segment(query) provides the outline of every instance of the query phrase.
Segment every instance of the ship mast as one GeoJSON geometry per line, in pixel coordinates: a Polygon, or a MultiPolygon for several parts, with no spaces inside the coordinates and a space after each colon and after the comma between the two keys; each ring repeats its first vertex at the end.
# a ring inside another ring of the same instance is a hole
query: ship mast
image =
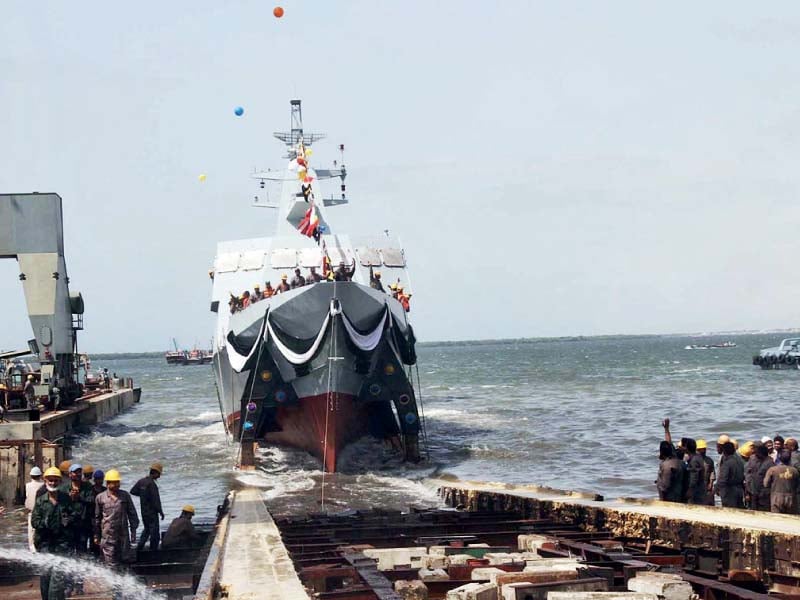
{"type": "MultiPolygon", "coordinates": [[[[301,204],[297,197],[302,195],[296,173],[297,164],[291,164],[299,158],[306,159],[299,156],[301,149],[311,155],[310,147],[316,142],[326,138],[326,134],[304,132],[303,125],[301,100],[294,99],[290,101],[291,112],[289,131],[273,132],[274,137],[286,145],[288,153],[283,156],[289,160],[289,165],[284,171],[265,171],[253,173],[252,177],[260,181],[260,186],[263,190],[266,181],[282,182],[279,205],[260,205],[279,209],[277,224],[278,234],[285,234],[297,233],[298,211],[296,207],[301,204]]],[[[346,171],[343,161],[344,144],[338,147],[342,155],[342,162],[338,164],[335,160],[333,169],[319,169],[309,168],[310,174],[314,176],[312,189],[321,222],[325,223],[321,208],[348,203],[345,193],[346,189],[344,182],[346,171]],[[336,177],[341,179],[341,198],[323,198],[317,182],[336,177]]],[[[302,206],[308,206],[305,201],[302,206]]]]}

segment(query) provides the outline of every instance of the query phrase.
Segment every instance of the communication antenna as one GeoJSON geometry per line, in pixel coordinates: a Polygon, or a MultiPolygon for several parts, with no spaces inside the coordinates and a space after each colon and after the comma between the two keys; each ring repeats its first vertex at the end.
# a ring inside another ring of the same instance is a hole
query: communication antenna
{"type": "Polygon", "coordinates": [[[327,134],[315,133],[305,133],[303,128],[301,102],[298,98],[290,101],[291,111],[291,116],[290,131],[286,132],[273,132],[274,137],[286,144],[289,149],[288,158],[295,158],[296,154],[296,145],[302,141],[305,146],[309,147],[315,142],[325,138],[327,134]]]}

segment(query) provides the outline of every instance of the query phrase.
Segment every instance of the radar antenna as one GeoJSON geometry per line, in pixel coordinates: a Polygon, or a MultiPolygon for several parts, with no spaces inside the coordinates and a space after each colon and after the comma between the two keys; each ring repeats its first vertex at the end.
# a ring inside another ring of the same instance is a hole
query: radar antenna
{"type": "Polygon", "coordinates": [[[289,132],[274,132],[274,137],[288,145],[290,158],[294,158],[296,154],[296,147],[301,141],[305,147],[309,147],[315,142],[325,138],[327,134],[315,133],[304,133],[303,128],[302,117],[301,100],[297,99],[290,100],[291,110],[291,126],[289,132]]]}

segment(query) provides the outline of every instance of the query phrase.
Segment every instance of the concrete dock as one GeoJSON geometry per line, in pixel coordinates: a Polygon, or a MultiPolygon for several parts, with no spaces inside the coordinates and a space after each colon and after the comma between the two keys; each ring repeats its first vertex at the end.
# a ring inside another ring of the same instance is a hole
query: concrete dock
{"type": "Polygon", "coordinates": [[[720,553],[723,564],[728,570],[747,570],[762,576],[769,572],[794,576],[800,575],[800,524],[800,517],[739,509],[732,509],[623,498],[608,500],[596,495],[566,492],[544,487],[461,481],[438,480],[434,482],[447,505],[471,511],[497,512],[514,510],[529,518],[546,518],[579,526],[586,531],[609,530],[614,536],[643,539],[651,543],[677,549],[696,548],[720,553]]]}
{"type": "Polygon", "coordinates": [[[139,388],[124,387],[117,390],[98,391],[77,400],[74,405],[59,410],[43,413],[38,421],[14,421],[0,423],[0,505],[9,505],[21,502],[30,468],[35,464],[44,469],[50,466],[57,466],[65,457],[67,451],[62,444],[63,438],[71,432],[107,421],[137,403],[142,392],[139,388]]]}
{"type": "Polygon", "coordinates": [[[221,549],[218,556],[212,551],[195,598],[199,600],[211,600],[220,596],[231,600],[307,600],[308,596],[296,572],[291,559],[281,539],[281,535],[265,505],[262,491],[257,489],[246,489],[231,493],[231,503],[227,523],[219,529],[214,545],[221,549]]]}

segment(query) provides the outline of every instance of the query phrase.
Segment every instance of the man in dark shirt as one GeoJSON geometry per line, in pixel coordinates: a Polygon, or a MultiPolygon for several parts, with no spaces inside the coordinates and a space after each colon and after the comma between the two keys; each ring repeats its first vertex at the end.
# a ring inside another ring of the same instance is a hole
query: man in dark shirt
{"type": "Polygon", "coordinates": [[[722,506],[732,508],[743,508],[744,482],[744,463],[736,454],[734,446],[732,442],[728,441],[722,444],[722,451],[723,455],[720,464],[717,482],[717,492],[720,497],[722,506]]]}
{"type": "MultiPolygon", "coordinates": [[[[31,516],[31,524],[34,530],[34,546],[38,552],[67,556],[73,555],[75,551],[75,540],[81,526],[82,516],[66,492],[62,491],[60,487],[62,477],[59,469],[52,467],[45,471],[44,476],[45,484],[44,488],[45,492],[36,498],[31,516]]],[[[40,589],[42,599],[63,598],[67,587],[71,584],[71,578],[63,571],[55,569],[46,571],[40,575],[40,589]]]]}
{"type": "Polygon", "coordinates": [[[385,291],[381,281],[381,271],[373,271],[373,267],[371,264],[369,273],[370,275],[370,287],[379,291],[383,292],[385,291]]]}
{"type": "Polygon", "coordinates": [[[335,271],[334,277],[336,281],[342,282],[345,281],[351,281],[356,269],[355,259],[354,259],[351,267],[346,267],[344,261],[340,261],[339,265],[335,271]]]}
{"type": "Polygon", "coordinates": [[[711,458],[707,456],[707,444],[706,440],[701,439],[696,442],[697,451],[703,459],[705,464],[704,477],[704,483],[706,490],[705,505],[715,506],[715,498],[713,488],[716,479],[716,475],[714,462],[711,458]]]}
{"type": "Polygon", "coordinates": [[[688,480],[687,501],[691,504],[705,504],[706,499],[705,466],[705,462],[700,454],[697,453],[696,440],[687,438],[685,447],[687,455],[686,459],[688,474],[688,480]]]}
{"type": "Polygon", "coordinates": [[[763,444],[757,444],[754,453],[750,458],[747,463],[745,471],[746,493],[749,507],[753,510],[762,511],[770,511],[770,490],[764,487],[764,479],[769,468],[775,465],[769,456],[768,448],[763,444]]]}
{"type": "Polygon", "coordinates": [[[770,489],[770,496],[771,512],[786,514],[794,514],[796,510],[796,498],[800,474],[797,469],[789,465],[791,458],[791,453],[787,450],[782,450],[779,456],[779,464],[772,467],[767,471],[764,480],[764,487],[770,489]]]}
{"type": "Polygon", "coordinates": [[[145,542],[149,539],[149,550],[157,550],[160,542],[160,528],[158,516],[163,520],[164,516],[158,486],[155,481],[160,478],[163,470],[161,463],[153,463],[150,468],[149,475],[139,480],[130,491],[131,495],[140,496],[140,509],[144,530],[137,544],[137,550],[143,550],[145,542]]]}
{"type": "Polygon", "coordinates": [[[178,548],[184,548],[198,546],[202,543],[203,539],[193,526],[191,520],[195,513],[195,508],[191,505],[185,505],[182,509],[180,516],[173,520],[164,536],[162,547],[165,549],[178,548]]]}
{"type": "Polygon", "coordinates": [[[660,463],[658,475],[656,482],[660,500],[675,502],[683,502],[684,497],[683,480],[684,467],[681,460],[676,457],[671,443],[663,440],[660,444],[660,463]]]}

